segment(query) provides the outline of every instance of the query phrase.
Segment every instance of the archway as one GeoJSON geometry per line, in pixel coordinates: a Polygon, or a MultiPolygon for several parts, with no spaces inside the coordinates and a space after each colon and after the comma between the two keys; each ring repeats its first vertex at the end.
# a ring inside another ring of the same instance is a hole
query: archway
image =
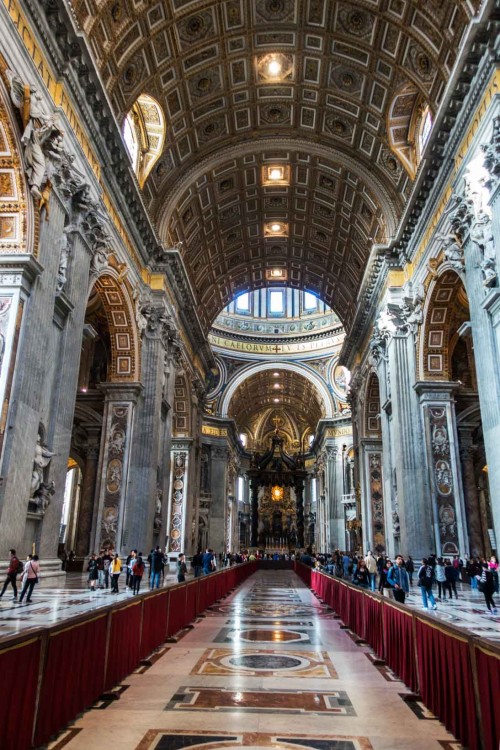
{"type": "MultiPolygon", "coordinates": [[[[441,271],[429,288],[419,346],[419,368],[423,381],[448,384],[453,397],[450,409],[451,421],[447,420],[444,406],[429,406],[431,464],[436,495],[441,537],[453,530],[453,517],[451,508],[455,502],[457,515],[460,508],[460,496],[463,491],[467,552],[474,556],[486,556],[492,553],[490,534],[492,522],[487,466],[477,386],[473,345],[469,316],[469,304],[466,291],[461,277],[443,264],[441,271]],[[454,465],[459,483],[455,486],[454,465]],[[455,433],[458,446],[454,451],[455,433]]],[[[453,542],[447,541],[442,549],[453,551],[453,542]]]]}

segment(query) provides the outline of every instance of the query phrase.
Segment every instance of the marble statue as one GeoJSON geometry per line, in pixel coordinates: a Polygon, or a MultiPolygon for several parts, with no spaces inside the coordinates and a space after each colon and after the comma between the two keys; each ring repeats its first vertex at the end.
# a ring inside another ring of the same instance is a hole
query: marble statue
{"type": "Polygon", "coordinates": [[[7,69],[6,73],[10,82],[12,102],[19,108],[23,122],[24,130],[21,140],[24,152],[28,182],[32,195],[42,202],[43,182],[50,177],[52,165],[61,158],[62,152],[63,132],[60,127],[57,116],[49,111],[39,90],[34,84],[27,84],[13,71],[7,69]]]}
{"type": "Polygon", "coordinates": [[[450,265],[459,272],[464,270],[464,256],[463,249],[459,243],[457,236],[454,234],[448,234],[442,238],[444,255],[445,259],[450,262],[450,265]]]}
{"type": "Polygon", "coordinates": [[[483,275],[483,284],[487,287],[493,286],[497,279],[496,258],[494,239],[491,219],[485,212],[481,211],[478,215],[477,219],[471,231],[471,239],[479,248],[482,255],[482,260],[480,265],[483,275]]]}
{"type": "Polygon", "coordinates": [[[53,480],[49,483],[42,482],[33,499],[34,503],[36,506],[38,512],[43,515],[47,509],[50,503],[52,497],[55,493],[55,484],[53,480]]]}
{"type": "Polygon", "coordinates": [[[34,497],[39,490],[44,480],[44,471],[50,463],[51,458],[56,454],[48,450],[47,446],[42,443],[40,432],[37,437],[37,441],[35,449],[35,453],[33,463],[31,486],[31,497],[34,497]]]}

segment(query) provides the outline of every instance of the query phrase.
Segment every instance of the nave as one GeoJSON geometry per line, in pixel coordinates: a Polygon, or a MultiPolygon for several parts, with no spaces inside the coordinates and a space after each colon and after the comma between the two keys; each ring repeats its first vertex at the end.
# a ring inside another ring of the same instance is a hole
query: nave
{"type": "Polygon", "coordinates": [[[115,688],[120,699],[100,702],[76,721],[49,746],[49,750],[86,750],[103,746],[126,750],[163,750],[232,748],[294,750],[298,747],[314,750],[458,750],[461,746],[419,702],[405,700],[409,690],[385,666],[375,666],[368,646],[357,645],[328,608],[321,604],[292,571],[260,571],[254,574],[221,604],[216,604],[174,643],[168,643],[150,660],[151,666],[142,666],[115,688]]]}

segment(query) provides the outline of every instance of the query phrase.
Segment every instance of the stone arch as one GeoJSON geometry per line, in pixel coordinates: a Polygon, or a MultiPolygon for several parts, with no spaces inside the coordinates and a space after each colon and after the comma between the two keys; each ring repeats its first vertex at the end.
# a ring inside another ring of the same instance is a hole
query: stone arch
{"type": "Polygon", "coordinates": [[[239,386],[248,378],[257,373],[267,370],[271,370],[278,369],[291,371],[303,376],[313,384],[317,390],[323,402],[325,413],[324,418],[329,419],[333,418],[335,411],[335,402],[324,382],[319,375],[306,365],[300,365],[290,362],[261,362],[247,366],[239,370],[232,380],[229,381],[223,395],[220,408],[222,417],[229,418],[229,408],[232,397],[239,386]]]}
{"type": "Polygon", "coordinates": [[[441,267],[439,275],[429,285],[424,311],[424,318],[419,337],[419,377],[423,380],[434,380],[447,381],[452,380],[451,355],[459,339],[457,332],[458,328],[468,319],[468,300],[462,279],[456,271],[445,266],[441,267]]]}
{"type": "Polygon", "coordinates": [[[91,289],[97,291],[102,301],[105,310],[108,323],[111,343],[111,366],[109,376],[109,382],[138,382],[140,378],[140,341],[137,329],[131,297],[125,283],[120,281],[119,275],[112,267],[108,267],[94,282],[91,289]]]}
{"type": "MultiPolygon", "coordinates": [[[[2,79],[0,85],[0,253],[21,254],[32,252],[36,253],[39,228],[39,221],[38,212],[28,220],[28,210],[31,210],[32,203],[27,201],[27,189],[21,155],[21,148],[17,136],[17,130],[12,115],[10,100],[2,79]]],[[[3,75],[5,67],[0,57],[0,69],[3,75]]]]}
{"type": "Polygon", "coordinates": [[[363,432],[365,437],[369,437],[381,439],[382,435],[381,430],[381,421],[380,414],[381,410],[379,380],[378,376],[375,372],[371,371],[368,378],[366,386],[364,406],[363,432]]]}

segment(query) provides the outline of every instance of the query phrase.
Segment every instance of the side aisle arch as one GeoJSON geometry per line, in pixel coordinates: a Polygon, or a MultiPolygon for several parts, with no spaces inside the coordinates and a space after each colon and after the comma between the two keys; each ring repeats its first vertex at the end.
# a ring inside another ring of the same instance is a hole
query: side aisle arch
{"type": "Polygon", "coordinates": [[[114,269],[109,268],[95,280],[93,287],[99,294],[102,300],[108,322],[111,344],[111,369],[109,381],[114,382],[140,382],[140,343],[131,299],[127,287],[116,277],[114,269]]]}

